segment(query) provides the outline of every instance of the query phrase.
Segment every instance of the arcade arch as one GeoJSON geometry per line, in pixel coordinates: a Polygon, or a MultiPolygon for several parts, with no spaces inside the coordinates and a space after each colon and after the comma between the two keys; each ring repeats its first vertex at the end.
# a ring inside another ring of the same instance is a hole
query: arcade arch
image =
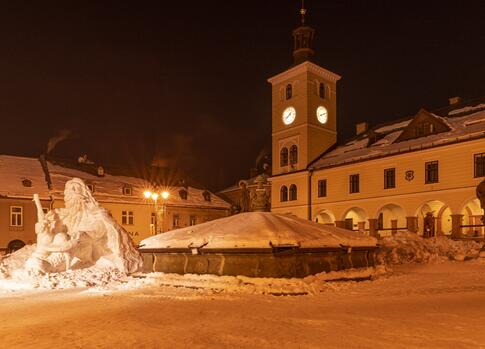
{"type": "Polygon", "coordinates": [[[424,232],[424,220],[427,214],[431,213],[435,219],[435,224],[434,228],[436,234],[445,235],[450,235],[452,230],[452,225],[451,216],[452,212],[448,205],[441,201],[437,200],[431,200],[421,205],[418,209],[416,215],[418,219],[418,230],[422,235],[424,232]]]}
{"type": "Polygon", "coordinates": [[[323,224],[332,225],[333,225],[335,221],[335,217],[332,212],[331,212],[327,210],[322,210],[317,214],[315,218],[315,222],[323,224]]]}
{"type": "Polygon", "coordinates": [[[401,206],[394,204],[387,204],[380,209],[377,213],[377,230],[383,230],[383,232],[380,232],[380,235],[390,235],[393,229],[402,229],[406,227],[406,214],[404,210],[401,206]]]}
{"type": "Polygon", "coordinates": [[[476,198],[474,198],[467,201],[460,212],[463,216],[463,221],[462,221],[464,225],[469,225],[471,226],[466,228],[462,229],[462,234],[470,236],[484,236],[485,228],[481,219],[483,212],[480,205],[480,201],[476,198]],[[473,227],[471,225],[480,225],[473,227]]]}
{"type": "Polygon", "coordinates": [[[364,209],[357,207],[353,207],[348,209],[343,217],[343,221],[345,222],[345,228],[351,230],[364,230],[368,229],[368,216],[364,209]]]}

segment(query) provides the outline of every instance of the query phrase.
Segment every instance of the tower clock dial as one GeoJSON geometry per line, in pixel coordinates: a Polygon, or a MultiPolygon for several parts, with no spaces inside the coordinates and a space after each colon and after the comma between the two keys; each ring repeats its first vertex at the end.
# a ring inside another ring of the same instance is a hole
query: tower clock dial
{"type": "Polygon", "coordinates": [[[294,122],[294,121],[296,117],[296,112],[295,108],[291,107],[287,107],[283,112],[282,117],[283,122],[285,125],[289,125],[294,122]]]}
{"type": "Polygon", "coordinates": [[[326,124],[328,119],[328,113],[327,109],[323,106],[319,106],[316,111],[317,118],[320,123],[322,124],[326,124]]]}

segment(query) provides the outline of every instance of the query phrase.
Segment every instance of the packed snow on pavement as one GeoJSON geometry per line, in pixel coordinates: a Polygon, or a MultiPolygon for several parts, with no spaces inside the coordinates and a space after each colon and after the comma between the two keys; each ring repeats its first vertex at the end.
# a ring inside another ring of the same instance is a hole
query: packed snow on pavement
{"type": "Polygon", "coordinates": [[[401,233],[380,241],[379,260],[384,263],[381,267],[320,274],[302,279],[273,279],[203,275],[180,275],[156,273],[131,276],[95,268],[76,274],[76,270],[41,276],[33,280],[16,283],[11,276],[16,264],[21,263],[23,250],[0,261],[0,285],[2,306],[0,310],[0,336],[5,347],[36,348],[69,347],[92,348],[131,347],[261,348],[485,348],[485,334],[482,328],[485,318],[485,261],[477,256],[481,243],[453,241],[443,237],[425,240],[411,233],[401,233]]]}

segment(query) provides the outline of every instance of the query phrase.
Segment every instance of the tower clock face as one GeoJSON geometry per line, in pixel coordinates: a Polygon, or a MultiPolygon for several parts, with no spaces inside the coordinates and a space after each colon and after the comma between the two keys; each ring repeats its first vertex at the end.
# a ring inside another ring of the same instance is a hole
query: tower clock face
{"type": "Polygon", "coordinates": [[[319,106],[316,111],[317,118],[320,123],[322,124],[326,124],[328,119],[328,113],[327,109],[323,106],[319,106]]]}
{"type": "Polygon", "coordinates": [[[282,117],[283,122],[285,125],[289,125],[294,122],[294,121],[296,117],[296,112],[295,108],[291,107],[287,107],[283,112],[282,117]]]}

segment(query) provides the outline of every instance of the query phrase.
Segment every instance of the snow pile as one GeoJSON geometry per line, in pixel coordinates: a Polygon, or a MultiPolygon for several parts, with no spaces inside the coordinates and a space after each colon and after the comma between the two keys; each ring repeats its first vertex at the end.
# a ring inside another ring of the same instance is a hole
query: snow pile
{"type": "Polygon", "coordinates": [[[438,237],[425,239],[414,233],[408,232],[401,232],[393,236],[383,238],[379,244],[380,246],[378,251],[377,260],[383,264],[428,263],[436,263],[448,260],[464,261],[470,259],[477,258],[482,244],[472,241],[458,241],[452,240],[446,237],[438,237]]]}
{"type": "Polygon", "coordinates": [[[101,261],[88,268],[78,269],[55,273],[35,274],[27,272],[23,267],[26,261],[35,249],[37,245],[28,245],[12,254],[3,257],[0,261],[0,289],[8,290],[23,289],[63,289],[79,287],[101,287],[112,286],[118,283],[125,282],[127,278],[126,274],[111,266],[101,261]]]}
{"type": "Polygon", "coordinates": [[[206,223],[175,230],[145,239],[140,244],[140,250],[149,249],[166,248],[268,248],[282,246],[297,246],[303,248],[321,247],[362,246],[376,246],[377,242],[375,238],[340,228],[316,223],[290,215],[278,214],[267,212],[249,212],[211,221],[206,223]]]}
{"type": "Polygon", "coordinates": [[[385,268],[381,266],[377,268],[370,268],[350,269],[334,272],[325,273],[325,272],[306,277],[302,279],[296,278],[284,279],[286,278],[254,278],[243,276],[227,276],[188,274],[181,275],[177,274],[151,273],[140,279],[132,278],[126,284],[121,285],[120,289],[128,290],[138,288],[144,288],[148,287],[160,289],[185,289],[196,290],[202,293],[215,294],[223,293],[234,294],[261,294],[279,296],[314,295],[329,290],[338,290],[358,281],[370,280],[376,278],[385,272],[385,268]]]}

